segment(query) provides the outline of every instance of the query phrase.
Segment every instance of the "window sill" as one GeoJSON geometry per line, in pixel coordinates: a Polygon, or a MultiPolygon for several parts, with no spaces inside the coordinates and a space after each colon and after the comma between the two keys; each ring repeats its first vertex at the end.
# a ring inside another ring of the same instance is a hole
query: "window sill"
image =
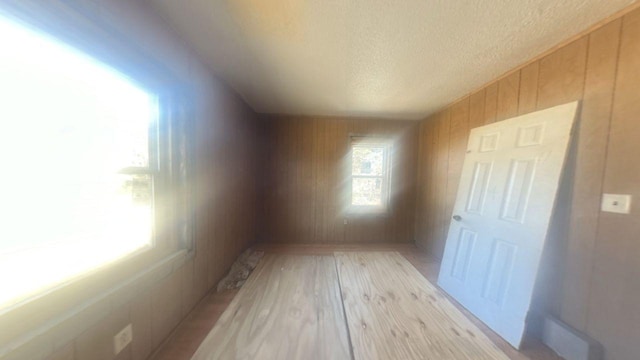
{"type": "Polygon", "coordinates": [[[347,211],[347,216],[354,217],[385,217],[389,216],[389,209],[385,207],[350,207],[347,211]]]}

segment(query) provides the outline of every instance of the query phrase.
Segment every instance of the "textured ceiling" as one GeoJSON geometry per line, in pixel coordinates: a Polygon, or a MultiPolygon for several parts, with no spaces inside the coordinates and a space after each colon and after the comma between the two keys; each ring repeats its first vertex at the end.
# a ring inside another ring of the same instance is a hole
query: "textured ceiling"
{"type": "Polygon", "coordinates": [[[500,75],[634,2],[630,0],[294,0],[142,0],[158,11],[180,35],[190,42],[215,73],[237,90],[256,111],[266,113],[319,115],[358,115],[407,119],[422,118],[500,75]]]}

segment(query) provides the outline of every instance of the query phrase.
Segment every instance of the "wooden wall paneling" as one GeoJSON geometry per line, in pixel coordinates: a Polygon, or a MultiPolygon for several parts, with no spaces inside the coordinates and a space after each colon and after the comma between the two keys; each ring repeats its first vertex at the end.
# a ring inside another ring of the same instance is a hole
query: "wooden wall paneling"
{"type": "Polygon", "coordinates": [[[428,152],[427,154],[429,163],[429,178],[426,180],[428,188],[427,206],[428,216],[427,231],[426,235],[429,242],[425,244],[425,248],[431,248],[427,245],[433,244],[436,236],[436,230],[438,229],[439,203],[439,195],[438,191],[442,186],[442,184],[438,182],[439,177],[438,176],[439,166],[438,149],[440,133],[439,128],[440,125],[436,117],[429,122],[430,125],[428,131],[430,132],[428,152]]]}
{"type": "MultiPolygon", "coordinates": [[[[224,235],[220,236],[221,242],[220,250],[216,255],[217,269],[215,278],[219,278],[223,273],[232,263],[236,239],[232,239],[235,230],[235,226],[230,226],[233,222],[233,216],[236,211],[235,196],[233,193],[235,187],[234,182],[237,175],[237,168],[234,163],[238,155],[235,151],[237,142],[237,127],[225,123],[223,127],[226,134],[225,146],[222,152],[218,169],[223,171],[225,174],[222,181],[223,187],[220,192],[222,203],[226,204],[225,211],[222,211],[218,217],[218,228],[220,233],[224,235]]],[[[226,114],[231,117],[234,112],[231,106],[226,106],[226,114]]]]}
{"type": "Polygon", "coordinates": [[[316,208],[315,203],[315,196],[316,192],[313,167],[315,167],[316,161],[313,155],[314,143],[316,140],[316,127],[313,119],[308,119],[306,124],[303,125],[302,147],[303,160],[301,162],[302,169],[301,174],[302,200],[303,208],[301,225],[303,226],[302,239],[314,239],[315,217],[316,208]]]}
{"type": "Polygon", "coordinates": [[[502,79],[498,83],[498,97],[496,121],[499,121],[511,118],[517,116],[518,112],[519,89],[520,85],[520,71],[517,71],[512,74],[502,79]]]}
{"type": "Polygon", "coordinates": [[[416,189],[416,193],[417,201],[415,205],[415,242],[419,247],[423,248],[425,242],[424,235],[426,231],[426,219],[426,206],[427,202],[426,197],[428,190],[427,186],[422,186],[422,183],[428,179],[428,166],[426,163],[426,140],[427,134],[426,130],[427,126],[426,121],[421,121],[418,126],[418,157],[416,179],[417,188],[416,189]]]}
{"type": "MultiPolygon", "coordinates": [[[[404,198],[404,192],[407,185],[406,178],[404,170],[408,164],[408,160],[413,155],[406,151],[408,148],[412,147],[411,140],[407,133],[400,130],[394,134],[394,131],[387,131],[387,136],[394,138],[395,143],[394,146],[395,159],[392,163],[392,185],[395,189],[395,193],[392,193],[391,205],[393,209],[390,220],[385,222],[385,228],[386,238],[391,239],[395,242],[404,237],[404,229],[403,224],[405,216],[412,216],[404,212],[409,199],[404,198]]],[[[408,239],[405,241],[411,241],[408,239]]]]}
{"type": "Polygon", "coordinates": [[[298,197],[297,174],[298,167],[297,160],[297,142],[298,138],[297,127],[293,119],[285,119],[285,134],[287,134],[283,140],[286,145],[286,163],[287,169],[286,180],[287,188],[285,191],[285,200],[287,207],[283,237],[289,241],[296,242],[298,238],[297,229],[297,203],[298,197]]]}
{"type": "Polygon", "coordinates": [[[438,258],[441,258],[444,251],[444,246],[447,234],[450,214],[447,214],[447,192],[449,153],[450,113],[448,109],[438,115],[438,140],[436,145],[434,154],[437,158],[436,176],[435,180],[437,184],[436,195],[437,212],[436,219],[430,252],[438,258]]]}
{"type": "Polygon", "coordinates": [[[449,151],[447,173],[446,198],[446,202],[444,218],[446,219],[443,224],[444,228],[444,232],[443,247],[448,231],[448,226],[453,212],[453,208],[457,194],[460,176],[465,156],[469,132],[469,108],[470,102],[468,96],[451,107],[450,116],[449,145],[449,151]]]}
{"type": "Polygon", "coordinates": [[[278,222],[278,230],[275,241],[280,242],[291,237],[289,232],[291,220],[292,183],[291,179],[293,166],[290,159],[291,155],[290,145],[293,134],[289,125],[290,119],[286,119],[279,120],[277,129],[278,133],[278,138],[280,150],[280,156],[281,176],[279,180],[280,184],[280,192],[277,204],[278,222]]]}
{"type": "Polygon", "coordinates": [[[313,243],[322,243],[326,242],[324,230],[325,200],[327,196],[325,168],[326,163],[325,158],[326,154],[325,149],[325,144],[326,130],[322,122],[315,118],[313,120],[316,137],[314,142],[312,159],[314,159],[313,167],[314,169],[313,178],[315,182],[314,203],[315,203],[314,224],[313,222],[314,230],[313,243]]]}
{"type": "Polygon", "coordinates": [[[571,210],[572,214],[569,231],[567,256],[564,273],[563,297],[561,311],[561,319],[582,331],[586,330],[587,311],[590,279],[600,206],[602,189],[602,174],[604,173],[611,112],[617,65],[621,20],[617,20],[592,33],[589,37],[589,48],[586,68],[585,87],[580,121],[577,133],[578,148],[575,168],[573,201],[571,210]]]}
{"type": "Polygon", "coordinates": [[[296,173],[294,182],[295,194],[295,201],[293,205],[295,217],[294,223],[295,225],[295,242],[302,242],[309,237],[306,221],[306,219],[310,209],[306,200],[306,194],[305,171],[307,160],[305,141],[305,134],[311,126],[305,118],[305,123],[298,121],[293,122],[295,130],[295,150],[294,155],[295,169],[296,173]]]}
{"type": "MultiPolygon", "coordinates": [[[[560,238],[554,261],[549,263],[554,279],[545,284],[549,295],[548,309],[570,325],[586,332],[605,345],[606,360],[635,358],[640,337],[637,325],[640,321],[640,308],[636,300],[640,295],[640,262],[640,244],[631,238],[640,231],[639,208],[634,202],[631,215],[603,214],[599,209],[602,192],[629,194],[640,197],[640,164],[633,156],[640,151],[640,126],[637,117],[640,112],[640,93],[637,86],[640,82],[640,9],[635,8],[622,18],[610,20],[590,33],[553,50],[471,95],[469,102],[469,128],[475,127],[480,118],[487,123],[576,100],[583,100],[581,118],[578,125],[574,155],[570,162],[569,173],[573,174],[560,201],[571,207],[558,222],[562,222],[555,233],[560,238]]],[[[424,120],[420,158],[421,175],[418,182],[419,204],[415,207],[426,214],[426,220],[417,215],[417,242],[437,257],[442,254],[448,220],[447,201],[442,197],[443,190],[451,195],[451,185],[457,181],[457,172],[448,168],[455,160],[455,143],[449,138],[455,139],[455,103],[424,120]],[[430,126],[434,126],[431,147],[425,145],[429,141],[425,135],[430,126]]]]}
{"type": "Polygon", "coordinates": [[[400,157],[399,161],[401,162],[400,171],[401,176],[399,188],[400,192],[398,195],[400,199],[398,212],[395,213],[394,226],[388,229],[392,232],[388,236],[394,236],[396,242],[415,242],[415,234],[414,229],[416,196],[406,196],[409,194],[416,194],[415,184],[416,180],[415,174],[417,170],[417,165],[419,128],[418,123],[413,123],[405,129],[397,129],[401,133],[400,144],[402,144],[400,157]],[[408,169],[414,169],[412,172],[408,169]]]}
{"type": "Polygon", "coordinates": [[[412,176],[418,168],[418,163],[419,155],[418,150],[417,152],[420,132],[419,122],[415,122],[410,128],[407,136],[410,138],[409,147],[406,151],[408,155],[405,169],[413,169],[413,171],[405,170],[405,182],[406,186],[404,190],[403,196],[407,199],[405,207],[405,211],[401,218],[403,219],[403,223],[402,228],[404,229],[403,238],[397,240],[400,242],[404,242],[409,241],[415,244],[415,239],[416,235],[414,230],[415,218],[414,208],[417,202],[417,198],[415,195],[417,191],[416,177],[412,176]]]}
{"type": "Polygon", "coordinates": [[[538,87],[539,63],[537,61],[522,68],[520,75],[520,87],[518,105],[518,114],[521,115],[536,111],[538,87]]]}
{"type": "Polygon", "coordinates": [[[486,91],[487,90],[483,89],[471,95],[469,101],[469,130],[485,125],[486,91]]]}
{"type": "Polygon", "coordinates": [[[437,199],[435,190],[438,184],[436,180],[437,163],[435,154],[436,152],[435,146],[437,141],[438,133],[438,122],[434,119],[430,119],[425,130],[427,131],[425,155],[427,168],[426,175],[421,185],[426,187],[426,199],[425,212],[426,228],[423,237],[424,241],[423,248],[427,248],[428,244],[432,241],[434,234],[434,228],[436,227],[437,203],[437,199]]]}
{"type": "MultiPolygon", "coordinates": [[[[217,211],[213,202],[225,203],[225,190],[228,185],[228,180],[226,179],[225,172],[228,168],[224,159],[228,157],[228,151],[232,144],[229,140],[228,131],[228,125],[223,122],[215,122],[212,136],[213,140],[212,154],[211,161],[205,165],[219,171],[211,172],[210,186],[214,189],[210,201],[212,201],[207,221],[211,221],[211,230],[209,244],[209,287],[214,286],[222,271],[222,258],[225,253],[225,245],[227,237],[226,233],[227,227],[223,225],[226,211],[217,211]],[[219,134],[228,134],[224,138],[219,134]]],[[[228,106],[224,103],[219,103],[220,111],[227,117],[228,106]]]]}
{"type": "Polygon", "coordinates": [[[640,11],[637,10],[623,17],[618,67],[614,93],[613,108],[604,179],[604,192],[608,193],[631,194],[634,198],[630,215],[601,213],[599,223],[591,288],[589,295],[589,309],[587,330],[605,346],[607,359],[630,359],[637,358],[640,341],[640,306],[637,300],[640,296],[640,261],[640,243],[637,238],[640,231],[640,206],[637,200],[640,196],[640,161],[636,158],[640,151],[640,124],[638,118],[640,111],[640,92],[638,86],[640,79],[640,11]]]}
{"type": "Polygon", "coordinates": [[[289,232],[288,237],[293,242],[297,242],[301,240],[300,221],[302,208],[304,204],[301,204],[300,199],[301,192],[300,189],[301,156],[302,156],[300,147],[301,137],[301,132],[302,128],[300,122],[289,118],[288,125],[291,134],[287,140],[289,144],[290,178],[289,185],[290,189],[288,202],[289,204],[288,224],[287,224],[289,232]]]}
{"type": "MultiPolygon", "coordinates": [[[[361,242],[360,236],[361,232],[359,231],[362,226],[362,221],[360,221],[353,215],[349,214],[345,214],[346,221],[344,224],[344,240],[347,242],[352,242],[357,243],[361,242]]],[[[363,129],[361,120],[357,119],[347,119],[347,136],[345,154],[350,154],[350,144],[349,137],[354,134],[361,135],[366,133],[366,129],[363,129]]],[[[345,182],[344,186],[348,187],[346,175],[351,169],[345,160],[343,172],[345,182]]],[[[345,191],[344,195],[345,197],[344,201],[348,201],[347,197],[350,195],[345,191]]]]}
{"type": "Polygon", "coordinates": [[[539,110],[581,99],[583,91],[588,42],[588,37],[583,37],[547,56],[540,60],[539,68],[537,109],[539,110]]]}
{"type": "Polygon", "coordinates": [[[405,150],[411,146],[410,139],[406,133],[399,129],[397,131],[394,126],[384,130],[380,129],[378,130],[394,140],[394,161],[392,161],[392,175],[391,184],[395,191],[392,190],[391,197],[391,203],[392,211],[388,220],[384,222],[384,227],[385,237],[394,242],[398,241],[404,237],[404,232],[403,223],[405,216],[412,216],[405,213],[405,208],[408,200],[404,198],[404,194],[406,183],[405,169],[411,154],[405,150]]]}
{"type": "Polygon", "coordinates": [[[345,174],[347,170],[347,157],[349,146],[348,139],[349,133],[348,122],[341,119],[334,119],[335,129],[333,136],[333,144],[334,142],[333,155],[330,166],[332,168],[334,188],[335,190],[332,195],[332,199],[334,203],[334,207],[332,216],[333,218],[334,237],[336,242],[341,242],[348,241],[346,238],[346,227],[348,226],[343,223],[346,218],[344,200],[345,174]]]}
{"type": "Polygon", "coordinates": [[[417,211],[416,216],[416,244],[422,248],[426,249],[430,243],[432,238],[432,232],[435,225],[434,218],[437,212],[435,207],[436,201],[434,188],[436,184],[435,177],[435,169],[434,144],[436,140],[437,132],[437,122],[432,118],[424,121],[420,125],[420,148],[418,169],[420,169],[420,175],[417,182],[416,187],[418,194],[416,207],[417,211]]]}
{"type": "Polygon", "coordinates": [[[240,134],[242,123],[240,122],[235,126],[230,126],[228,130],[230,137],[230,145],[226,150],[226,155],[224,161],[225,166],[224,168],[230,177],[226,181],[228,190],[224,192],[226,208],[223,218],[223,224],[228,224],[225,226],[226,238],[224,255],[220,254],[221,261],[224,265],[224,269],[229,268],[234,260],[233,254],[237,254],[242,243],[242,239],[239,236],[239,226],[227,226],[230,224],[235,224],[241,220],[238,211],[240,203],[239,190],[243,180],[242,179],[239,172],[241,164],[239,160],[243,158],[240,134]]]}
{"type": "Polygon", "coordinates": [[[498,81],[485,87],[485,111],[484,116],[485,120],[485,124],[489,124],[495,122],[497,118],[498,91],[498,81]]]}
{"type": "Polygon", "coordinates": [[[337,236],[336,222],[340,218],[336,215],[340,212],[336,198],[336,195],[340,193],[340,188],[337,183],[336,170],[332,165],[339,161],[336,156],[337,120],[330,119],[322,122],[326,128],[325,139],[326,148],[324,152],[326,157],[326,167],[327,195],[326,199],[327,205],[325,208],[323,226],[326,232],[326,241],[333,243],[342,241],[337,236]]]}
{"type": "MultiPolygon", "coordinates": [[[[274,175],[279,197],[267,197],[266,208],[271,210],[269,215],[279,226],[265,237],[268,241],[283,242],[373,242],[412,241],[414,237],[414,218],[417,135],[415,122],[357,118],[331,118],[327,117],[313,118],[301,116],[264,117],[271,123],[272,141],[276,143],[271,152],[274,175]],[[349,215],[344,212],[346,177],[349,170],[346,163],[350,144],[349,134],[380,135],[400,138],[397,148],[398,157],[394,167],[392,183],[399,190],[392,202],[388,214],[377,216],[363,216],[349,215]]],[[[270,231],[268,226],[263,231],[270,231]]]]}
{"type": "MultiPolygon", "coordinates": [[[[153,350],[152,343],[152,301],[150,291],[143,291],[130,303],[131,315],[131,320],[132,328],[135,329],[135,340],[131,343],[132,359],[136,360],[147,359],[152,351],[153,350]]],[[[112,339],[112,333],[109,337],[112,339]]]]}
{"type": "Polygon", "coordinates": [[[332,132],[335,132],[335,124],[331,121],[322,121],[318,118],[319,127],[323,129],[321,133],[322,137],[322,144],[320,157],[322,162],[322,169],[320,182],[324,185],[322,220],[321,225],[323,236],[323,242],[327,243],[334,242],[332,226],[334,219],[332,215],[334,213],[333,209],[334,203],[332,200],[332,195],[334,192],[334,183],[331,174],[331,168],[333,152],[331,146],[331,136],[332,132]]]}
{"type": "MultiPolygon", "coordinates": [[[[218,250],[221,246],[220,241],[207,241],[207,271],[208,275],[207,280],[209,289],[216,282],[216,271],[215,266],[211,263],[219,252],[218,250]]],[[[208,227],[206,237],[211,237],[218,238],[218,221],[213,203],[207,205],[206,221],[210,224],[208,227]]],[[[211,193],[209,198],[215,201],[219,201],[219,183],[218,178],[221,174],[213,174],[213,172],[209,172],[210,175],[209,180],[211,184],[211,193]]],[[[212,165],[218,163],[219,158],[219,154],[215,149],[220,146],[217,144],[211,147],[213,155],[209,163],[205,164],[208,168],[213,168],[212,165]]],[[[219,126],[214,127],[213,132],[217,131],[219,126]]],[[[215,141],[217,137],[213,136],[212,137],[215,141]]]]}
{"type": "Polygon", "coordinates": [[[293,186],[295,190],[295,201],[293,204],[293,213],[295,216],[294,225],[295,223],[295,242],[303,242],[303,239],[308,239],[309,235],[307,229],[306,219],[310,209],[306,200],[306,194],[305,171],[307,159],[305,140],[305,134],[310,127],[308,122],[305,118],[305,123],[298,121],[294,121],[293,125],[295,129],[295,146],[294,155],[295,170],[296,174],[293,186]]]}
{"type": "Polygon", "coordinates": [[[280,243],[286,219],[286,212],[285,193],[287,184],[286,179],[286,156],[284,140],[285,129],[284,125],[285,121],[273,117],[266,120],[272,129],[272,144],[273,153],[270,165],[272,168],[271,172],[274,177],[273,195],[267,198],[271,201],[264,205],[271,211],[266,215],[270,218],[271,228],[262,229],[266,231],[273,229],[272,233],[267,234],[266,240],[280,243]],[[275,205],[280,203],[280,207],[275,205]]]}
{"type": "Polygon", "coordinates": [[[263,125],[263,152],[261,160],[265,161],[263,178],[266,180],[263,190],[264,203],[262,204],[263,212],[260,216],[263,218],[262,225],[259,229],[259,240],[262,242],[277,241],[271,237],[278,233],[278,215],[277,210],[274,205],[279,199],[281,180],[280,182],[282,168],[278,163],[282,160],[278,155],[280,151],[279,140],[280,133],[275,129],[279,126],[277,120],[272,117],[264,116],[261,118],[263,125]]]}
{"type": "Polygon", "coordinates": [[[277,242],[283,241],[282,239],[291,237],[288,232],[291,228],[289,225],[291,221],[290,219],[291,215],[292,187],[291,175],[293,167],[290,157],[291,151],[290,146],[293,134],[289,125],[290,121],[289,119],[278,120],[279,128],[276,130],[282,133],[278,138],[282,158],[280,166],[282,166],[282,175],[279,180],[281,183],[281,191],[279,195],[278,220],[278,231],[276,234],[277,242]]]}
{"type": "Polygon", "coordinates": [[[275,218],[271,207],[277,194],[277,183],[276,179],[278,167],[275,165],[277,160],[274,155],[276,148],[275,134],[273,130],[272,126],[267,126],[267,119],[264,117],[259,120],[259,129],[257,129],[256,137],[260,145],[257,151],[258,153],[256,158],[259,168],[257,182],[259,186],[258,194],[259,196],[259,206],[257,216],[257,242],[264,242],[268,240],[267,236],[274,233],[274,226],[275,218]]]}
{"type": "Polygon", "coordinates": [[[429,223],[431,215],[430,203],[430,188],[433,181],[431,155],[431,149],[433,133],[433,122],[428,119],[420,123],[420,146],[418,164],[419,176],[416,183],[416,191],[418,195],[418,200],[416,204],[416,217],[415,221],[416,227],[416,244],[425,250],[430,240],[429,235],[430,227],[429,223]]]}

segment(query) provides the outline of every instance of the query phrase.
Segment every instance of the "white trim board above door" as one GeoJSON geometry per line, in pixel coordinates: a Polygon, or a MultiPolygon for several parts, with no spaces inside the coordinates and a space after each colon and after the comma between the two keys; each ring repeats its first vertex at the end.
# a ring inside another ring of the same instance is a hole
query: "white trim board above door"
{"type": "Polygon", "coordinates": [[[521,344],[535,283],[564,164],[579,103],[573,102],[473,129],[470,135],[439,277],[438,284],[464,306],[516,348],[521,344]]]}

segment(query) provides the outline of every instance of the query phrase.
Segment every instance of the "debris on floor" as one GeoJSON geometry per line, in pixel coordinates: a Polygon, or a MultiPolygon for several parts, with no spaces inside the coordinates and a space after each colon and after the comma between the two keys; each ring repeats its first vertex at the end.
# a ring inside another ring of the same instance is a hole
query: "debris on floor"
{"type": "Polygon", "coordinates": [[[217,292],[221,292],[228,289],[240,288],[245,282],[251,273],[264,255],[264,251],[254,251],[253,249],[249,248],[240,255],[233,264],[228,274],[218,283],[217,292]]]}

